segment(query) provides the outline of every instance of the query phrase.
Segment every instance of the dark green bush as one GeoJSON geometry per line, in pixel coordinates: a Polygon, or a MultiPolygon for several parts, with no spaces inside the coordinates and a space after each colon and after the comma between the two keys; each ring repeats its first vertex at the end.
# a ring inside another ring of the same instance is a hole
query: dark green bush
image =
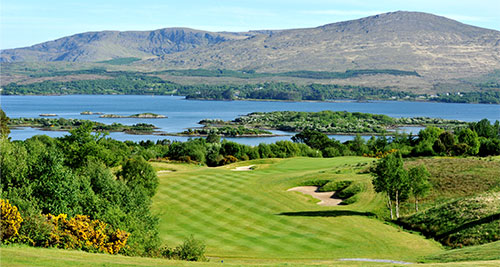
{"type": "Polygon", "coordinates": [[[205,244],[201,241],[196,239],[192,236],[191,237],[187,239],[179,246],[174,249],[174,253],[177,258],[181,260],[194,261],[201,261],[205,260],[205,256],[204,255],[206,248],[205,244]]]}
{"type": "Polygon", "coordinates": [[[43,246],[47,242],[49,242],[54,226],[48,223],[46,217],[39,213],[29,212],[30,213],[24,212],[24,220],[20,229],[19,234],[27,238],[31,244],[28,245],[39,246],[43,246]]]}
{"type": "Polygon", "coordinates": [[[353,181],[344,180],[342,181],[331,181],[327,183],[318,189],[319,193],[320,192],[339,191],[344,189],[348,187],[352,182],[353,181]]]}
{"type": "Polygon", "coordinates": [[[157,255],[165,258],[172,259],[192,261],[205,261],[206,259],[204,255],[206,247],[203,241],[198,240],[191,236],[185,240],[182,244],[174,248],[172,248],[165,246],[159,249],[157,255]]]}
{"type": "Polygon", "coordinates": [[[338,193],[338,197],[342,198],[343,199],[347,199],[365,190],[363,184],[359,183],[353,183],[346,188],[338,193]]]}
{"type": "Polygon", "coordinates": [[[342,201],[341,204],[348,205],[353,204],[359,200],[359,195],[357,194],[355,195],[354,195],[350,197],[349,198],[342,201]]]}
{"type": "Polygon", "coordinates": [[[300,186],[316,186],[321,187],[330,182],[330,180],[322,179],[314,179],[312,180],[308,180],[301,183],[300,182],[300,186]]]}

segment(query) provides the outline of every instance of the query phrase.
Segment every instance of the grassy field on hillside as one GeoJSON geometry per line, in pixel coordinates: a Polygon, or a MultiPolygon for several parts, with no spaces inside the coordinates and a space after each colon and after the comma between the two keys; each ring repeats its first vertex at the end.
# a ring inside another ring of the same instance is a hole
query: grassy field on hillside
{"type": "Polygon", "coordinates": [[[153,201],[153,210],[160,215],[160,234],[166,243],[172,246],[179,244],[183,239],[192,235],[206,242],[208,256],[224,259],[332,259],[362,257],[413,261],[421,256],[439,252],[441,246],[420,236],[402,231],[375,218],[377,213],[383,212],[384,206],[382,197],[375,194],[371,186],[371,176],[367,174],[357,174],[373,159],[357,157],[344,157],[329,159],[297,158],[278,160],[256,160],[215,168],[159,163],[153,163],[158,170],[165,169],[176,170],[172,172],[159,172],[160,184],[159,190],[153,201]],[[318,206],[312,198],[297,192],[287,192],[286,190],[300,184],[303,180],[320,179],[363,181],[366,185],[366,190],[360,194],[359,201],[353,205],[330,207],[318,206]],[[255,165],[255,171],[232,171],[236,166],[255,165]]]}
{"type": "Polygon", "coordinates": [[[433,255],[425,257],[424,262],[455,262],[462,261],[485,260],[500,260],[500,241],[495,242],[478,246],[462,248],[463,249],[456,249],[443,252],[433,255]]]}

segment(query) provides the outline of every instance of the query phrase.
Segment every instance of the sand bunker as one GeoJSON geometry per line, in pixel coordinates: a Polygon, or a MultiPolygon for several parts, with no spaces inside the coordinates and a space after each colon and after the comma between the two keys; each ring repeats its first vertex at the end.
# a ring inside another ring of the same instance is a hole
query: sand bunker
{"type": "Polygon", "coordinates": [[[161,170],[156,173],[162,174],[160,173],[169,173],[174,171],[171,170],[161,170]]]}
{"type": "Polygon", "coordinates": [[[296,187],[286,190],[289,191],[297,191],[305,194],[310,195],[317,199],[322,200],[318,203],[318,205],[327,206],[334,206],[339,205],[342,201],[342,199],[338,198],[334,198],[333,196],[335,192],[317,192],[318,187],[316,186],[298,186],[300,187],[296,187]]]}
{"type": "Polygon", "coordinates": [[[256,166],[254,165],[248,165],[250,166],[245,166],[237,167],[234,169],[231,170],[233,171],[251,171],[252,169],[252,167],[256,166]]]}

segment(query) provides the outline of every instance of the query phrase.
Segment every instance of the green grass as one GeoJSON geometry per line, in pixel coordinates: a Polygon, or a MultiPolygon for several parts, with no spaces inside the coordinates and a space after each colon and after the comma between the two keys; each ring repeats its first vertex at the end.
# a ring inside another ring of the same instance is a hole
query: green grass
{"type": "MultiPolygon", "coordinates": [[[[63,266],[168,266],[221,266],[221,264],[228,266],[312,266],[421,266],[489,266],[499,266],[500,260],[481,260],[445,263],[435,263],[436,258],[431,259],[431,263],[403,265],[388,263],[364,262],[329,260],[287,260],[265,259],[227,259],[213,258],[206,262],[191,262],[139,257],[130,257],[119,255],[114,255],[91,253],[59,249],[36,248],[24,246],[5,246],[0,248],[0,265],[8,267],[13,266],[52,266],[56,267],[63,266]]],[[[471,250],[467,250],[464,254],[484,255],[485,257],[492,258],[485,253],[495,253],[496,247],[492,247],[482,251],[485,248],[480,248],[476,253],[471,250]]],[[[461,258],[456,257],[455,260],[461,260],[461,258]]],[[[468,256],[472,260],[473,257],[468,256]]]]}
{"type": "Polygon", "coordinates": [[[410,216],[401,218],[400,222],[407,228],[425,233],[425,235],[435,238],[445,245],[453,247],[457,247],[477,245],[500,240],[500,192],[484,193],[478,196],[462,198],[415,214],[410,216]]]}
{"type": "MultiPolygon", "coordinates": [[[[160,174],[160,188],[153,200],[153,209],[160,217],[160,234],[165,243],[174,246],[193,233],[197,239],[205,240],[207,247],[207,256],[228,259],[249,259],[328,260],[353,257],[376,258],[386,258],[398,260],[416,260],[418,257],[439,251],[440,247],[434,242],[417,235],[410,234],[376,219],[374,215],[383,208],[383,198],[372,191],[370,175],[355,173],[359,170],[354,166],[360,162],[369,162],[373,159],[354,157],[344,157],[329,159],[297,158],[280,160],[243,162],[235,165],[213,168],[197,167],[180,169],[175,172],[160,174]],[[355,204],[347,206],[327,207],[318,206],[305,196],[296,192],[285,191],[304,181],[314,179],[344,179],[348,175],[351,181],[367,184],[366,190],[359,194],[359,199],[355,204]],[[243,165],[257,165],[254,171],[232,171],[231,169],[243,165]]],[[[168,164],[155,163],[156,167],[176,167],[168,164]]]]}
{"type": "Polygon", "coordinates": [[[424,164],[431,174],[430,181],[433,186],[432,193],[423,200],[432,202],[459,197],[470,196],[487,191],[500,191],[500,177],[499,173],[500,167],[500,160],[495,159],[499,157],[479,158],[453,158],[439,157],[437,158],[423,158],[406,162],[405,165],[409,167],[424,164]]]}
{"type": "Polygon", "coordinates": [[[451,262],[466,261],[489,260],[500,260],[500,241],[482,245],[451,250],[447,251],[437,254],[425,257],[422,262],[451,262]]]}

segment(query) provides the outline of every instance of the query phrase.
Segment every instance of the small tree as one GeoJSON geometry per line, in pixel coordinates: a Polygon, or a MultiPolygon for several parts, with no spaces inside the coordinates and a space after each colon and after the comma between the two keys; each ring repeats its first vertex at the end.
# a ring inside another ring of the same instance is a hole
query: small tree
{"type": "Polygon", "coordinates": [[[128,159],[122,166],[122,170],[118,173],[119,179],[125,182],[129,188],[135,188],[140,187],[145,192],[147,196],[151,197],[155,194],[159,184],[158,178],[152,166],[140,156],[139,156],[128,159]]]}
{"type": "Polygon", "coordinates": [[[220,143],[220,136],[214,131],[210,131],[207,136],[206,141],[208,143],[220,143]]]}
{"type": "Polygon", "coordinates": [[[411,189],[411,193],[415,200],[415,209],[418,213],[418,199],[423,196],[427,195],[431,187],[428,178],[431,176],[424,165],[420,165],[409,169],[409,180],[411,189]]]}
{"type": "Polygon", "coordinates": [[[10,130],[8,126],[9,118],[10,117],[7,117],[4,111],[0,108],[0,137],[8,137],[9,133],[10,135],[10,130]]]}
{"type": "Polygon", "coordinates": [[[468,128],[464,129],[462,129],[458,134],[458,139],[459,143],[462,143],[467,145],[465,153],[469,155],[476,155],[479,151],[480,144],[478,136],[479,135],[475,132],[468,128]]]}
{"type": "Polygon", "coordinates": [[[372,181],[376,192],[382,192],[386,194],[388,198],[388,208],[390,209],[391,219],[394,219],[392,208],[393,201],[395,203],[396,213],[396,218],[399,218],[399,206],[402,200],[403,202],[408,196],[410,186],[407,172],[403,167],[403,161],[400,153],[396,152],[388,155],[380,160],[372,171],[374,178],[372,181]]]}

